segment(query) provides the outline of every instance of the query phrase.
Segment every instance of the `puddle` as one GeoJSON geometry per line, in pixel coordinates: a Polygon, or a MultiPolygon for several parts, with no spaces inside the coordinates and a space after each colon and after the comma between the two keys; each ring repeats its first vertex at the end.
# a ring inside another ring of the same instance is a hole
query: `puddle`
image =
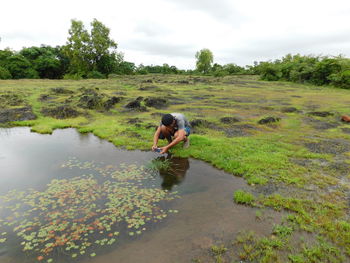
{"type": "Polygon", "coordinates": [[[255,209],[235,204],[232,200],[234,190],[248,188],[244,180],[218,170],[203,162],[192,159],[163,156],[150,152],[120,150],[110,143],[90,134],[80,134],[74,129],[55,130],[52,135],[42,135],[30,132],[29,128],[0,129],[0,167],[1,171],[0,184],[0,243],[0,263],[35,262],[121,262],[187,262],[208,250],[217,240],[228,237],[233,239],[240,230],[248,229],[262,235],[271,233],[272,223],[280,220],[280,215],[272,213],[267,220],[256,221],[255,209]],[[160,162],[168,166],[160,169],[153,164],[160,162]]]}

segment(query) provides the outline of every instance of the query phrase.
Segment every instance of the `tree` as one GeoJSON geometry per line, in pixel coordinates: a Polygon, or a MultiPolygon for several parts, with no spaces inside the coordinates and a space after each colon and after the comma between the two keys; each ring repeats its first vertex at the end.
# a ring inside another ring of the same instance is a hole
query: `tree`
{"type": "Polygon", "coordinates": [[[90,45],[90,54],[92,61],[92,66],[94,70],[97,70],[104,74],[108,74],[114,71],[118,63],[123,57],[116,52],[117,47],[117,43],[109,37],[110,29],[105,26],[95,18],[91,24],[92,28],[91,30],[90,45]]]}
{"type": "Polygon", "coordinates": [[[69,58],[70,62],[69,69],[70,73],[84,75],[90,70],[90,63],[91,57],[89,49],[90,49],[90,36],[88,32],[84,27],[83,23],[80,21],[72,19],[71,22],[71,27],[69,30],[69,36],[65,47],[64,48],[64,54],[69,58]]]}
{"type": "Polygon", "coordinates": [[[61,61],[62,55],[59,47],[54,47],[42,45],[41,47],[37,47],[23,48],[20,52],[20,54],[30,61],[33,67],[39,74],[40,78],[58,79],[63,77],[66,68],[64,64],[65,63],[62,59],[61,61]]]}
{"type": "Polygon", "coordinates": [[[122,60],[122,55],[116,52],[117,47],[117,43],[110,38],[110,29],[108,28],[95,18],[91,23],[91,30],[90,34],[85,28],[81,21],[73,20],[71,26],[67,43],[64,49],[65,53],[70,61],[70,73],[77,74],[77,73],[83,76],[87,76],[87,73],[93,71],[98,71],[106,75],[115,71],[117,66],[122,60]]]}
{"type": "Polygon", "coordinates": [[[212,63],[213,63],[213,53],[208,49],[202,49],[196,53],[195,58],[197,59],[196,64],[196,68],[199,72],[203,73],[207,73],[210,71],[212,63]]]}
{"type": "Polygon", "coordinates": [[[6,50],[0,50],[0,67],[2,67],[2,73],[3,77],[9,78],[10,75],[15,79],[26,78],[38,78],[38,74],[36,70],[33,68],[31,62],[22,55],[16,52],[14,52],[9,49],[4,49],[6,50]],[[9,76],[8,71],[10,74],[9,76]]]}

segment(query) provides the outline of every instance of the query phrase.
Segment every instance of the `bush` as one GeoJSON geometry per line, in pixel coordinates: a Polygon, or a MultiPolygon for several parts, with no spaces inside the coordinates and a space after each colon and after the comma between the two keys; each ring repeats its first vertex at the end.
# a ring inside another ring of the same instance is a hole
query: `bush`
{"type": "Polygon", "coordinates": [[[276,81],[280,79],[281,79],[282,75],[281,69],[280,69],[279,65],[268,62],[263,62],[262,64],[261,62],[260,72],[260,76],[262,80],[272,81],[276,81]]]}
{"type": "Polygon", "coordinates": [[[1,67],[0,65],[0,79],[12,79],[12,76],[10,72],[4,67],[1,67]]]}
{"type": "Polygon", "coordinates": [[[215,71],[213,74],[213,76],[218,77],[223,77],[229,75],[229,73],[227,71],[223,70],[217,70],[219,71],[215,71]]]}
{"type": "Polygon", "coordinates": [[[108,79],[117,79],[121,77],[121,75],[113,73],[108,75],[108,79]]]}
{"type": "Polygon", "coordinates": [[[68,73],[69,74],[65,74],[63,77],[63,79],[68,80],[79,80],[83,79],[83,77],[82,73],[68,73]]]}
{"type": "Polygon", "coordinates": [[[350,70],[346,70],[339,73],[330,75],[329,79],[331,80],[331,84],[332,84],[335,86],[342,87],[340,88],[350,89],[350,70]]]}
{"type": "Polygon", "coordinates": [[[87,78],[92,79],[105,79],[106,77],[106,76],[98,71],[92,71],[87,74],[87,78]]]}

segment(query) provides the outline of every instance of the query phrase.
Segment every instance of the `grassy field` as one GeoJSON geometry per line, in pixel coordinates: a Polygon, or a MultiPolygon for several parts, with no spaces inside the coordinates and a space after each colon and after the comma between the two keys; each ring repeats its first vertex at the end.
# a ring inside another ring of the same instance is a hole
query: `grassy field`
{"type": "Polygon", "coordinates": [[[176,155],[185,157],[189,156],[206,161],[217,167],[235,175],[244,177],[251,186],[251,192],[240,191],[232,194],[232,202],[264,209],[271,208],[285,213],[282,223],[275,226],[270,236],[261,237],[250,231],[245,231],[229,242],[213,246],[211,251],[213,262],[230,262],[237,257],[244,262],[350,262],[350,221],[349,217],[350,195],[350,124],[341,122],[341,115],[350,114],[350,91],[326,87],[320,87],[279,82],[263,82],[252,76],[236,76],[220,78],[189,76],[144,75],[140,76],[125,76],[113,79],[72,81],[64,80],[0,80],[0,117],[1,127],[18,126],[30,126],[33,132],[49,133],[58,128],[73,127],[84,133],[90,132],[123,148],[150,150],[154,131],[163,113],[180,112],[185,114],[192,123],[191,148],[182,150],[181,144],[171,150],[176,155]],[[12,120],[21,119],[21,114],[15,111],[23,107],[35,114],[37,119],[7,122],[5,117],[11,115],[12,120]],[[259,124],[259,121],[268,117],[274,122],[259,124]]]}

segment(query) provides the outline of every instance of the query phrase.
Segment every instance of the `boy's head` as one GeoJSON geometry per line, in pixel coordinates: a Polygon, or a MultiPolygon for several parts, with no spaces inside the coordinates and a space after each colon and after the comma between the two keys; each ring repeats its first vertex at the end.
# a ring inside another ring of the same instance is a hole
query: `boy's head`
{"type": "Polygon", "coordinates": [[[172,124],[174,120],[174,117],[170,114],[166,114],[164,115],[163,116],[161,122],[164,126],[168,126],[172,124]]]}

